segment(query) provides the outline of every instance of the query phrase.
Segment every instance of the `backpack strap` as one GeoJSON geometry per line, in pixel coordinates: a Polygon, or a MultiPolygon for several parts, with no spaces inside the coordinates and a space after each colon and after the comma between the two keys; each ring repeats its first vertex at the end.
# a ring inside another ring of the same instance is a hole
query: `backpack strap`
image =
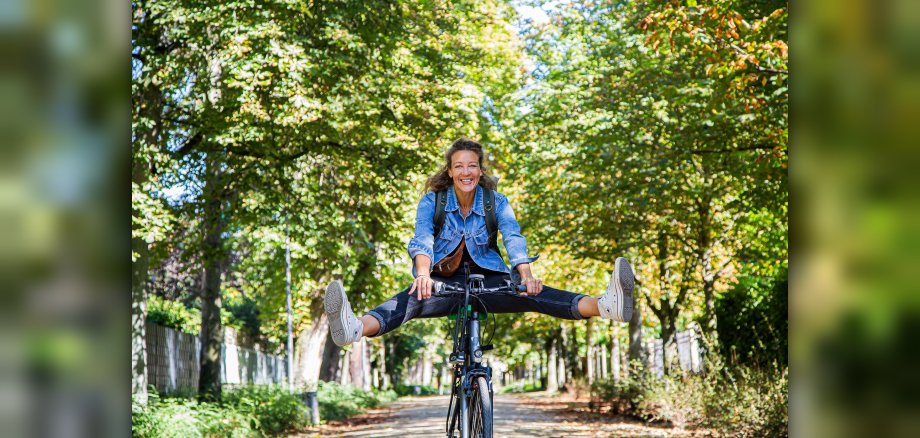
{"type": "Polygon", "coordinates": [[[434,229],[434,238],[437,238],[443,226],[446,214],[445,212],[447,203],[447,193],[445,189],[436,193],[436,207],[433,219],[434,229]]]}
{"type": "Polygon", "coordinates": [[[487,230],[489,234],[489,246],[499,253],[497,245],[497,220],[495,208],[495,199],[493,190],[484,188],[483,191],[483,203],[487,230]]]}
{"type": "MultiPolygon", "coordinates": [[[[489,246],[494,249],[497,253],[501,254],[497,245],[497,234],[498,229],[496,212],[494,190],[483,188],[483,203],[486,225],[489,236],[489,246]]],[[[433,217],[434,231],[433,237],[438,238],[444,223],[446,215],[447,195],[446,190],[436,193],[436,209],[433,217]]]]}

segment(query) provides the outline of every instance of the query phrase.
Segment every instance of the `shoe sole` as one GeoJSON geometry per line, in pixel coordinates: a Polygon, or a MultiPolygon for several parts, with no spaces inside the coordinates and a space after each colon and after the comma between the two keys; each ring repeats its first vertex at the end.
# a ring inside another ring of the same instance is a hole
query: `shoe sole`
{"type": "Polygon", "coordinates": [[[633,294],[635,279],[633,271],[628,261],[622,257],[618,257],[615,262],[615,276],[614,283],[618,299],[617,304],[622,303],[622,305],[618,305],[616,309],[617,315],[622,322],[628,322],[632,316],[634,304],[634,299],[633,294]]]}
{"type": "Polygon", "coordinates": [[[344,289],[340,281],[336,280],[327,285],[324,300],[325,311],[329,320],[330,330],[334,343],[340,347],[348,344],[348,335],[352,329],[349,325],[345,316],[346,311],[345,307],[346,299],[344,289]]]}

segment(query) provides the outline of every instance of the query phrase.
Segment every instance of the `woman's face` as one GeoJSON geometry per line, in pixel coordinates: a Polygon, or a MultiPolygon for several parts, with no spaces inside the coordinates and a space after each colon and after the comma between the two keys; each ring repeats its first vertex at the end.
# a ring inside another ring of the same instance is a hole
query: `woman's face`
{"type": "Polygon", "coordinates": [[[449,168],[449,176],[452,178],[454,186],[460,192],[467,193],[474,192],[479,182],[481,175],[478,156],[474,151],[462,150],[453,153],[451,157],[451,164],[449,168]]]}

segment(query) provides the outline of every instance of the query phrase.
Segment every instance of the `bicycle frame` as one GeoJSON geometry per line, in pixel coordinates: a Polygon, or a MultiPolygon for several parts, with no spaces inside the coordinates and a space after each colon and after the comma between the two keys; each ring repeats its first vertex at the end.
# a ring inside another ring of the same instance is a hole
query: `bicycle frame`
{"type": "MultiPolygon", "coordinates": [[[[461,438],[470,438],[471,414],[469,410],[471,396],[476,395],[473,384],[481,376],[488,388],[477,388],[479,392],[485,394],[487,390],[489,404],[482,409],[488,408],[488,422],[492,420],[491,403],[493,392],[491,378],[492,372],[491,367],[482,364],[483,352],[492,349],[492,345],[482,345],[480,334],[480,311],[474,311],[470,301],[470,296],[484,292],[513,291],[514,287],[510,282],[506,288],[485,289],[484,284],[484,276],[476,274],[469,274],[468,266],[463,266],[467,277],[464,283],[462,306],[458,309],[456,324],[451,331],[453,339],[453,350],[450,356],[450,361],[453,365],[453,381],[446,430],[448,438],[453,438],[452,434],[455,427],[461,431],[461,438]]],[[[459,296],[458,288],[442,284],[444,290],[450,289],[459,296]]],[[[437,295],[443,295],[441,291],[437,295]]]]}
{"type": "MultiPolygon", "coordinates": [[[[472,382],[479,376],[483,376],[488,385],[487,391],[490,399],[493,395],[491,381],[491,367],[482,365],[483,352],[481,344],[480,331],[479,312],[471,309],[469,293],[483,289],[483,280],[469,275],[465,285],[464,302],[458,313],[456,330],[460,330],[460,336],[455,338],[454,347],[454,353],[459,352],[463,355],[455,357],[454,376],[454,383],[452,387],[452,399],[459,395],[460,423],[461,438],[469,438],[470,432],[470,398],[473,394],[472,382]]],[[[487,388],[479,388],[481,392],[487,388]]]]}

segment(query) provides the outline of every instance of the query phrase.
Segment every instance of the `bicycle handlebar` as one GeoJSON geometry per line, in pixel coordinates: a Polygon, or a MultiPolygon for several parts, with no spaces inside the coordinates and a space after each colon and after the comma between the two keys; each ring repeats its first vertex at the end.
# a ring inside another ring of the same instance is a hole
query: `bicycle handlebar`
{"type": "MultiPolygon", "coordinates": [[[[437,296],[441,297],[455,295],[461,295],[465,293],[465,288],[457,283],[450,284],[434,280],[432,296],[437,296]]],[[[518,292],[522,292],[527,290],[526,286],[521,284],[515,285],[509,281],[507,285],[493,288],[479,288],[476,290],[471,290],[471,295],[488,293],[495,294],[506,293],[504,294],[518,295],[518,292]]]]}

